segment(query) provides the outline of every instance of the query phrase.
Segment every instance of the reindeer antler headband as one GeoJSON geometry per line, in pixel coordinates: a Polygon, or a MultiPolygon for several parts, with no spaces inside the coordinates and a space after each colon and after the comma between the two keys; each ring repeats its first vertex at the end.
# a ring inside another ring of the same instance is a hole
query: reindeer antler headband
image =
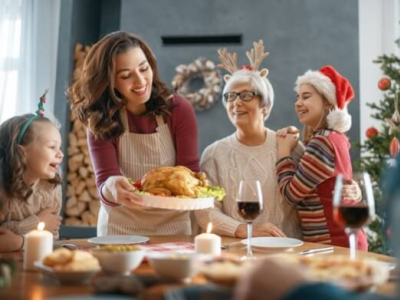
{"type": "MultiPolygon", "coordinates": [[[[237,53],[230,54],[226,48],[218,50],[219,58],[222,63],[217,66],[226,70],[232,74],[239,70],[245,69],[251,71],[257,72],[261,78],[267,77],[268,73],[269,73],[268,69],[264,68],[258,72],[258,69],[262,62],[269,54],[269,52],[264,52],[264,45],[263,40],[259,40],[258,42],[254,42],[251,50],[246,52],[246,55],[250,61],[250,65],[244,66],[237,68],[237,53]]],[[[224,76],[225,81],[228,81],[231,77],[229,74],[224,76]]]]}

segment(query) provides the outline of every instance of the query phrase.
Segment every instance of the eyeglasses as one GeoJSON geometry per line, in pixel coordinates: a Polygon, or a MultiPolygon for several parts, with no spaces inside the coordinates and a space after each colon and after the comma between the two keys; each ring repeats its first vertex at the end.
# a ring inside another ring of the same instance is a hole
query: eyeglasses
{"type": "Polygon", "coordinates": [[[239,96],[241,100],[246,102],[250,101],[256,96],[260,96],[260,94],[252,91],[243,91],[239,93],[235,92],[228,92],[223,95],[226,102],[232,102],[236,100],[237,96],[239,96]]]}

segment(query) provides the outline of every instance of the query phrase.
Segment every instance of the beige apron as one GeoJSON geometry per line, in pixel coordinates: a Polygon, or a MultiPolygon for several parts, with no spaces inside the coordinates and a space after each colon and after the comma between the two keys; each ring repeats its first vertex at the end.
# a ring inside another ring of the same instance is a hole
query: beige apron
{"type": "MultiPolygon", "coordinates": [[[[185,211],[174,211],[144,207],[139,209],[131,209],[124,206],[112,207],[101,203],[98,222],[98,236],[117,235],[190,235],[191,231],[189,213],[185,211]]],[[[154,168],[162,166],[174,166],[176,161],[173,140],[168,125],[164,123],[162,116],[156,116],[157,126],[156,132],[151,134],[138,134],[129,132],[129,126],[126,112],[121,113],[125,131],[119,139],[118,156],[120,169],[123,175],[131,178],[135,180],[142,178],[145,173],[154,168]]]]}

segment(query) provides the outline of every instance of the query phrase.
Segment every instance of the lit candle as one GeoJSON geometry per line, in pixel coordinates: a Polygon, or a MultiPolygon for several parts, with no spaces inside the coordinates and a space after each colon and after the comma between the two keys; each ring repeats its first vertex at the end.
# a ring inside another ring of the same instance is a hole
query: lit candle
{"type": "Polygon", "coordinates": [[[207,229],[207,233],[204,233],[199,235],[195,237],[195,249],[196,253],[213,255],[217,256],[221,254],[221,237],[215,234],[211,233],[212,229],[212,225],[213,224],[209,223],[207,229]]]}
{"type": "Polygon", "coordinates": [[[23,264],[24,270],[35,270],[34,263],[36,261],[41,261],[46,255],[50,254],[53,250],[53,234],[48,231],[44,230],[45,224],[44,222],[39,222],[37,230],[30,231],[25,237],[24,254],[24,262],[23,264]]]}

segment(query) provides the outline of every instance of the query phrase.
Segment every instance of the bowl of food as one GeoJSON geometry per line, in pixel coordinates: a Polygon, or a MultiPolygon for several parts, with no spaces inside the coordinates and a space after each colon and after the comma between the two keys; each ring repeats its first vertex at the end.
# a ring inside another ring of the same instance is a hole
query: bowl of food
{"type": "Polygon", "coordinates": [[[169,253],[151,252],[146,255],[151,266],[154,270],[157,276],[163,279],[177,282],[182,281],[192,276],[196,271],[197,262],[200,257],[197,253],[169,253]]]}
{"type": "Polygon", "coordinates": [[[140,265],[144,257],[145,251],[138,247],[133,245],[104,245],[92,250],[92,254],[98,259],[101,267],[104,272],[111,274],[128,275],[140,265]]]}
{"type": "Polygon", "coordinates": [[[100,271],[99,261],[88,252],[79,250],[72,251],[65,248],[59,248],[47,256],[41,261],[37,261],[33,264],[45,277],[57,280],[63,284],[83,284],[88,282],[93,275],[100,271]]]}

